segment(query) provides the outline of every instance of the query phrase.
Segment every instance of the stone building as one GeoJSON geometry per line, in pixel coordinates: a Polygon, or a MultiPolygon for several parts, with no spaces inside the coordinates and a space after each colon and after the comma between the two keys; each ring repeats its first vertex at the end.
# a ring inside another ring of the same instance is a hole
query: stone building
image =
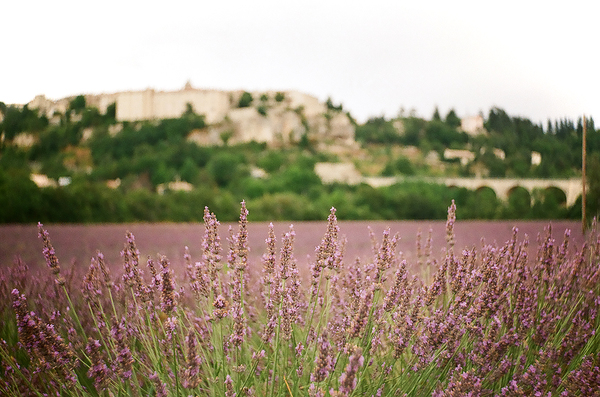
{"type": "Polygon", "coordinates": [[[479,134],[485,133],[484,122],[483,116],[479,115],[474,116],[469,116],[461,119],[461,130],[472,136],[481,135],[479,134]]]}

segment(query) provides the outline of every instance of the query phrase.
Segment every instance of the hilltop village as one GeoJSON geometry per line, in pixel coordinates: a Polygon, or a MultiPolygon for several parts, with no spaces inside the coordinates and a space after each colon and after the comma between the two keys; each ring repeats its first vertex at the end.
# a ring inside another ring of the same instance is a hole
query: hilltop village
{"type": "MultiPolygon", "coordinates": [[[[141,91],[129,91],[107,94],[92,94],[84,95],[86,105],[96,107],[102,114],[114,103],[116,107],[116,121],[122,122],[179,118],[188,110],[203,116],[210,128],[195,133],[192,138],[199,144],[214,145],[221,143],[224,134],[228,136],[228,143],[233,144],[253,141],[276,145],[285,144],[299,140],[305,132],[309,131],[312,138],[322,143],[349,146],[354,144],[354,125],[346,113],[322,102],[313,96],[295,91],[276,92],[268,91],[264,92],[226,91],[193,88],[188,82],[180,91],[157,91],[151,88],[141,91]]],[[[65,114],[74,98],[70,97],[54,101],[39,95],[27,105],[31,108],[37,109],[52,121],[59,122],[61,114],[65,114]]]]}

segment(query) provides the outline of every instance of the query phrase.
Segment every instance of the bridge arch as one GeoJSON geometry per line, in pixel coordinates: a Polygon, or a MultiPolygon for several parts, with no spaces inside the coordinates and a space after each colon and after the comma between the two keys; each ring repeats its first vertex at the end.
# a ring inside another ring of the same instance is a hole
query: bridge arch
{"type": "Polygon", "coordinates": [[[518,201],[522,203],[528,202],[530,207],[533,202],[533,198],[532,194],[529,190],[524,187],[519,185],[514,185],[507,193],[507,197],[508,201],[518,201]]]}
{"type": "Polygon", "coordinates": [[[521,186],[515,186],[509,190],[507,204],[505,210],[505,215],[510,218],[524,218],[529,216],[531,209],[533,205],[533,197],[531,193],[525,188],[521,186]]]}
{"type": "Polygon", "coordinates": [[[469,203],[473,206],[473,214],[475,218],[487,219],[494,218],[496,214],[497,204],[500,199],[498,197],[495,190],[490,187],[485,185],[481,185],[476,189],[474,195],[469,203]]]}
{"type": "Polygon", "coordinates": [[[566,193],[561,189],[557,187],[553,186],[549,186],[544,188],[535,188],[532,194],[532,205],[549,206],[559,208],[567,208],[567,202],[566,193]]]}
{"type": "Polygon", "coordinates": [[[480,185],[482,186],[478,186],[475,190],[476,194],[481,195],[487,195],[491,197],[492,192],[495,198],[499,198],[498,195],[497,191],[491,187],[486,185],[480,185]]]}
{"type": "Polygon", "coordinates": [[[548,187],[544,189],[544,199],[546,200],[551,199],[549,200],[554,200],[562,207],[566,207],[567,198],[566,194],[561,188],[554,186],[548,186],[548,187]]]}

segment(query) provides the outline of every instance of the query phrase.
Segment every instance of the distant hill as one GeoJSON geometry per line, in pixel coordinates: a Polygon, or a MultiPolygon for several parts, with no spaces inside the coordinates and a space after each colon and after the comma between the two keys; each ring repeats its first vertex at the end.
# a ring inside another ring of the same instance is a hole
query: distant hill
{"type": "MultiPolygon", "coordinates": [[[[341,111],[341,107],[334,107],[330,102],[324,103],[314,96],[295,91],[267,91],[263,92],[229,91],[193,88],[189,83],[179,91],[157,91],[153,89],[102,94],[83,94],[86,106],[97,108],[100,113],[105,113],[113,103],[116,108],[115,118],[119,122],[128,122],[177,118],[190,111],[202,116],[211,127],[194,133],[192,139],[203,145],[219,144],[225,135],[231,144],[255,141],[274,145],[287,144],[301,139],[304,134],[308,134],[308,138],[320,143],[350,146],[354,145],[354,135],[355,127],[348,115],[341,111]]],[[[41,94],[28,103],[29,109],[36,109],[50,120],[57,119],[56,115],[65,115],[76,96],[51,101],[41,94]]]]}

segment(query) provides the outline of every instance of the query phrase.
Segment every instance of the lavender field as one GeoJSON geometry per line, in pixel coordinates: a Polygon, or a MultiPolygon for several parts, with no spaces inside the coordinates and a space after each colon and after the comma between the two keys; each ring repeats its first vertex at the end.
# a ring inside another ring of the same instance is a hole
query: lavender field
{"type": "MultiPolygon", "coordinates": [[[[121,254],[126,232],[131,232],[136,238],[136,242],[142,258],[159,254],[167,256],[176,269],[181,269],[186,245],[192,257],[198,259],[202,255],[203,224],[177,223],[137,223],[133,224],[110,224],[76,225],[67,224],[45,225],[52,238],[52,242],[64,268],[73,265],[87,268],[90,260],[98,250],[104,254],[106,263],[117,268],[122,266],[121,254]]],[[[416,240],[420,231],[424,244],[430,230],[432,234],[433,253],[439,255],[445,247],[446,238],[445,221],[338,221],[340,236],[348,241],[345,248],[345,258],[351,262],[357,257],[370,258],[372,252],[369,228],[378,238],[386,228],[399,236],[398,249],[408,259],[414,259],[416,252],[416,240]]],[[[539,235],[543,235],[545,228],[551,224],[555,237],[560,238],[568,228],[571,232],[570,240],[574,246],[580,246],[583,242],[580,222],[564,220],[544,221],[465,221],[457,220],[455,225],[456,235],[456,246],[461,248],[470,247],[481,248],[482,242],[501,245],[512,238],[513,227],[518,227],[521,239],[527,234],[533,243],[539,235]]],[[[10,266],[17,255],[29,266],[36,269],[46,265],[41,249],[37,225],[0,225],[0,268],[10,266]]],[[[273,224],[276,236],[282,236],[292,223],[296,234],[294,253],[300,268],[308,270],[309,256],[313,257],[324,233],[326,224],[322,222],[278,222],[273,224]]],[[[249,214],[248,232],[249,266],[262,268],[260,260],[266,249],[265,240],[268,236],[268,222],[251,222],[253,214],[249,214]]],[[[226,237],[230,226],[236,228],[238,224],[224,223],[219,227],[220,236],[226,237]]]]}
{"type": "Polygon", "coordinates": [[[456,221],[454,204],[449,207],[447,222],[338,222],[335,208],[324,222],[268,225],[248,223],[248,214],[242,202],[239,223],[223,226],[207,208],[203,224],[174,224],[7,226],[0,229],[0,394],[9,396],[32,395],[116,396],[120,395],[191,396],[600,396],[600,236],[594,226],[584,237],[577,222],[554,222],[466,222],[456,221]]]}

